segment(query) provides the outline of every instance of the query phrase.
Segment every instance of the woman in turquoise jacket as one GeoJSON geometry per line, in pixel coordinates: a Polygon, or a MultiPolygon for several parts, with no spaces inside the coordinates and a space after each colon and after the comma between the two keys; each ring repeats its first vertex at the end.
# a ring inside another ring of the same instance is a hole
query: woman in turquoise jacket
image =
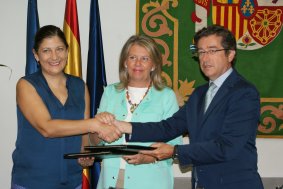
{"type": "MultiPolygon", "coordinates": [[[[101,100],[98,117],[103,116],[103,112],[108,112],[115,115],[116,119],[134,122],[156,122],[171,116],[178,110],[178,106],[175,94],[172,89],[165,87],[161,77],[162,61],[162,56],[155,42],[150,37],[142,36],[133,36],[128,39],[121,52],[119,64],[119,70],[120,82],[106,87],[101,100]]],[[[126,156],[122,158],[111,158],[103,160],[101,172],[97,189],[121,188],[130,189],[143,189],[147,188],[162,189],[172,189],[174,185],[174,179],[171,159],[159,161],[152,157],[141,154],[126,156]]],[[[126,144],[124,136],[110,145],[126,144]]],[[[173,145],[182,143],[182,138],[180,137],[168,142],[173,145]]],[[[153,143],[128,143],[131,145],[136,145],[149,146],[153,143]]]]}

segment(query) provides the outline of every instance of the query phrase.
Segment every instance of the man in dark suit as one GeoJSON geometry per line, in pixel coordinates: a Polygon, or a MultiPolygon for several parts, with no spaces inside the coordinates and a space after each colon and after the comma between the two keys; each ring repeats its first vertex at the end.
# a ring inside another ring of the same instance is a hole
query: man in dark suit
{"type": "MultiPolygon", "coordinates": [[[[263,189],[262,182],[257,170],[257,162],[256,135],[258,123],[260,115],[260,98],[258,92],[255,87],[238,74],[233,66],[236,55],[236,42],[235,38],[231,32],[221,26],[214,25],[202,29],[196,33],[194,40],[196,45],[200,68],[204,75],[209,79],[209,83],[196,88],[186,104],[176,113],[171,118],[155,123],[129,123],[116,121],[115,124],[120,128],[122,132],[131,134],[129,141],[136,141],[147,142],[151,141],[164,142],[174,138],[187,132],[189,133],[190,144],[172,146],[164,143],[157,143],[152,145],[158,149],[151,151],[142,151],[142,153],[148,154],[153,156],[160,160],[173,157],[179,160],[180,165],[193,165],[192,182],[193,188],[206,189],[263,189]]],[[[132,164],[136,160],[130,159],[132,164]]]]}

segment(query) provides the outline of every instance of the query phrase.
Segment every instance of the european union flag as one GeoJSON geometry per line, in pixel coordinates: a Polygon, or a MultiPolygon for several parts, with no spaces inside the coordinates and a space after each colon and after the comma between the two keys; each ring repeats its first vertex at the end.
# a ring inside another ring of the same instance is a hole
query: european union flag
{"type": "MultiPolygon", "coordinates": [[[[103,91],[103,87],[107,85],[106,80],[104,61],[103,45],[102,41],[101,28],[99,11],[98,0],[91,0],[90,15],[90,20],[89,43],[88,57],[87,70],[87,85],[89,90],[90,96],[90,116],[93,117],[97,112],[97,108],[98,108],[103,91]]],[[[100,164],[95,162],[92,172],[92,188],[96,188],[100,172],[100,164]]]]}
{"type": "Polygon", "coordinates": [[[33,54],[32,51],[34,43],[34,37],[36,33],[39,28],[39,23],[37,5],[37,0],[29,0],[28,3],[27,22],[27,27],[26,54],[26,62],[25,75],[27,75],[35,72],[38,70],[39,66],[35,59],[33,54]]]}

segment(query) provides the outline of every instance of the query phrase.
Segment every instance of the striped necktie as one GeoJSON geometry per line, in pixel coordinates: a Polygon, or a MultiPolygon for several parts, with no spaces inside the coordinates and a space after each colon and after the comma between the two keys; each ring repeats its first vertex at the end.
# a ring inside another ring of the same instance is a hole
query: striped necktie
{"type": "Polygon", "coordinates": [[[218,87],[212,82],[209,84],[209,88],[206,94],[205,99],[205,106],[204,111],[205,113],[207,109],[215,94],[215,89],[218,87]]]}

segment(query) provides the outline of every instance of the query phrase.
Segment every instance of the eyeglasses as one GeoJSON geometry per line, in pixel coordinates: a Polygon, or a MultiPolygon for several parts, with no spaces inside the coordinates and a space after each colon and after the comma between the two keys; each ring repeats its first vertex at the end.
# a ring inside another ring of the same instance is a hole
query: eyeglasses
{"type": "Polygon", "coordinates": [[[133,55],[129,56],[128,57],[128,61],[135,63],[138,61],[140,61],[142,63],[146,63],[150,62],[151,58],[150,60],[150,57],[146,56],[142,56],[140,57],[133,55]]]}
{"type": "Polygon", "coordinates": [[[205,50],[201,50],[196,52],[196,55],[201,58],[202,57],[206,54],[211,55],[213,55],[220,51],[228,50],[230,49],[210,49],[206,51],[205,50]]]}

